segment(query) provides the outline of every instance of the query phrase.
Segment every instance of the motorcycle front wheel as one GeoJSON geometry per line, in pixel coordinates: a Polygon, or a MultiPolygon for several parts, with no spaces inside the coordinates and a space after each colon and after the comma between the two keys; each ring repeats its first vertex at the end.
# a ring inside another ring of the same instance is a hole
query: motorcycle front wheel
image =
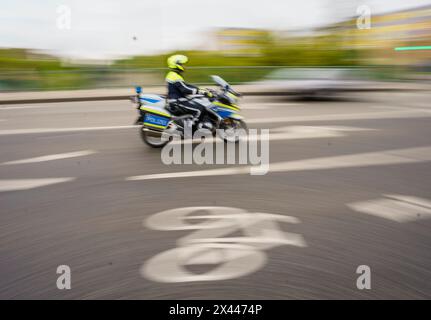
{"type": "Polygon", "coordinates": [[[224,129],[223,130],[222,132],[218,131],[219,136],[225,143],[230,142],[232,142],[237,143],[240,139],[240,137],[248,132],[248,128],[246,124],[243,120],[242,120],[229,119],[225,121],[220,125],[220,129],[224,129]]]}

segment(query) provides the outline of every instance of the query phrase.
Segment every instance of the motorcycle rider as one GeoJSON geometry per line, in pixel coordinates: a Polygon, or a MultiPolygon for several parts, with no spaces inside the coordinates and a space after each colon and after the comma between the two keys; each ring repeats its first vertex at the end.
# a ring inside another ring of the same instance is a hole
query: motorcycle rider
{"type": "Polygon", "coordinates": [[[171,109],[177,107],[185,109],[186,113],[190,113],[201,121],[206,111],[206,107],[192,100],[185,98],[189,95],[201,94],[212,98],[212,94],[208,90],[199,88],[198,87],[185,82],[182,74],[185,70],[184,66],[188,61],[188,57],[184,55],[172,55],[167,60],[167,64],[170,70],[167,74],[165,79],[167,83],[168,94],[167,99],[168,104],[171,109]]]}

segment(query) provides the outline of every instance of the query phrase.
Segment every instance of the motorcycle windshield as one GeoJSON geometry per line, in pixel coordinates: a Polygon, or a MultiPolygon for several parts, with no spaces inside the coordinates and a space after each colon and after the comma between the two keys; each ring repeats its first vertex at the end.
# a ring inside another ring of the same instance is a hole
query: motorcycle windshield
{"type": "Polygon", "coordinates": [[[228,82],[227,82],[219,76],[215,75],[212,75],[211,77],[216,84],[224,88],[229,88],[230,86],[228,82]]]}

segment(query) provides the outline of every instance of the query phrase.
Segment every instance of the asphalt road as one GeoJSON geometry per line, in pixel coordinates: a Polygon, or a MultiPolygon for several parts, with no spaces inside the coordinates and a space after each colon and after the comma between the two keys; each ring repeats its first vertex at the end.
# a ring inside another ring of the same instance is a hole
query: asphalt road
{"type": "Polygon", "coordinates": [[[429,93],[375,93],[353,96],[347,101],[298,101],[253,97],[243,98],[243,113],[252,128],[270,129],[269,155],[270,171],[265,175],[251,175],[245,170],[223,170],[242,165],[164,165],[159,151],[143,144],[138,134],[139,128],[131,126],[136,117],[134,108],[127,101],[81,102],[0,106],[0,299],[343,299],[431,299],[431,110],[429,93]],[[56,287],[59,265],[68,265],[71,271],[71,290],[61,290],[56,287]],[[357,289],[357,268],[362,265],[369,266],[371,289],[357,289]],[[180,210],[185,207],[213,207],[180,210]]]}

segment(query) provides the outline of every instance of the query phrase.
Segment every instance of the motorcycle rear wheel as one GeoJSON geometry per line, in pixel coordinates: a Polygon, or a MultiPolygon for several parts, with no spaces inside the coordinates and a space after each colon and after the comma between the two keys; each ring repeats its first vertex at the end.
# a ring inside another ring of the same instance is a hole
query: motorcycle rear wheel
{"type": "Polygon", "coordinates": [[[162,138],[162,134],[158,135],[157,133],[150,131],[144,130],[144,127],[140,127],[140,135],[143,141],[148,145],[153,148],[161,148],[165,146],[169,141],[170,140],[164,139],[162,138]]]}

